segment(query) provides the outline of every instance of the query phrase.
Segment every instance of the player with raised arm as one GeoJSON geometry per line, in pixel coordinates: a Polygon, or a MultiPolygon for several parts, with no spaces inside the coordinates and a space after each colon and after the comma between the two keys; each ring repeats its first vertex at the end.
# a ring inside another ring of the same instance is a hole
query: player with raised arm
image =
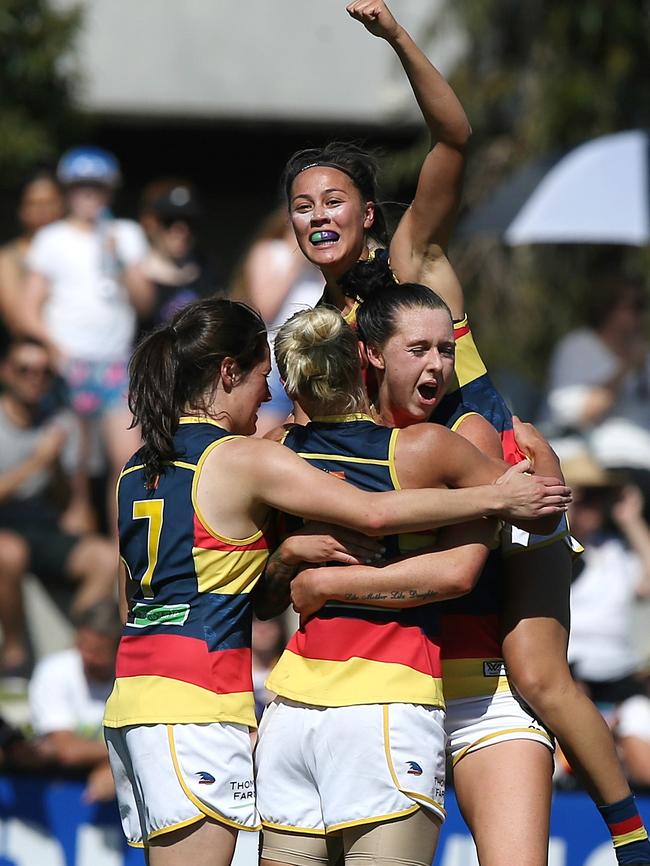
{"type": "MultiPolygon", "coordinates": [[[[130,844],[145,845],[151,866],[176,866],[190,861],[197,866],[224,866],[230,862],[237,831],[257,828],[249,727],[255,727],[250,654],[251,594],[272,548],[270,509],[340,524],[369,535],[411,530],[502,512],[529,517],[565,509],[569,496],[565,486],[510,470],[504,482],[461,490],[426,490],[372,493],[347,488],[341,481],[318,472],[278,443],[252,438],[259,406],[268,396],[269,351],[263,321],[250,307],[223,299],[207,299],[188,306],[168,325],[149,335],[136,350],[130,366],[129,404],[145,442],[123,469],[118,488],[119,539],[123,568],[122,604],[127,618],[117,657],[115,686],[106,706],[105,733],[125,832],[130,844]]],[[[318,543],[304,559],[330,558],[331,545],[318,543]]],[[[373,547],[360,540],[351,551],[344,542],[339,548],[368,557],[373,547]]]]}

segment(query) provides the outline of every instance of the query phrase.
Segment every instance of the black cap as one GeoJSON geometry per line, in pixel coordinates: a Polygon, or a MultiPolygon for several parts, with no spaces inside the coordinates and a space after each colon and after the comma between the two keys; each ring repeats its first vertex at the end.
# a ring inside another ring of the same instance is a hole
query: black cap
{"type": "Polygon", "coordinates": [[[201,209],[194,190],[188,185],[182,183],[172,187],[159,197],[150,202],[148,209],[161,219],[168,220],[194,220],[201,216],[201,209]]]}

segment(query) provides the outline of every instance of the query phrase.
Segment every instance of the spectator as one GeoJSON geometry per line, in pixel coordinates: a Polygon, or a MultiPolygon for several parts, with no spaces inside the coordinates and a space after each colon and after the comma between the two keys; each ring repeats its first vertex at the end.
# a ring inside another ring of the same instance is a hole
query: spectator
{"type": "Polygon", "coordinates": [[[40,751],[64,768],[88,771],[88,784],[84,795],[87,802],[110,800],[116,795],[108,762],[108,755],[102,734],[102,722],[105,703],[113,685],[116,653],[121,631],[121,627],[116,604],[111,601],[101,601],[75,616],[76,636],[75,647],[47,656],[37,664],[29,689],[31,717],[35,734],[41,737],[40,751]]]}
{"type": "MultiPolygon", "coordinates": [[[[84,441],[87,451],[90,438],[90,419],[99,422],[103,441],[114,480],[130,454],[139,446],[139,433],[130,427],[131,417],[126,404],[127,368],[136,327],[136,309],[142,316],[149,313],[152,301],[152,288],[141,269],[148,247],[141,228],[132,221],[113,218],[107,208],[120,177],[118,163],[112,155],[97,148],[81,147],[66,152],[58,163],[57,176],[64,188],[68,216],[40,230],[36,235],[27,257],[28,272],[22,318],[23,330],[48,345],[67,384],[72,408],[84,421],[84,441]]],[[[114,516],[114,488],[110,484],[109,515],[114,516]]]]}
{"type": "Polygon", "coordinates": [[[25,273],[25,259],[35,233],[41,228],[63,216],[63,203],[60,189],[53,175],[47,171],[39,171],[27,182],[22,191],[18,211],[18,218],[21,228],[21,234],[0,248],[0,314],[10,332],[17,329],[23,296],[25,273]]]}
{"type": "Polygon", "coordinates": [[[217,290],[215,273],[197,247],[195,229],[202,212],[193,187],[185,181],[169,179],[153,182],[145,189],[142,199],[140,222],[147,236],[151,248],[143,264],[144,271],[154,287],[154,302],[150,313],[142,322],[142,330],[149,330],[159,325],[168,323],[178,311],[192,301],[215,294],[217,290]]]}
{"type": "Polygon", "coordinates": [[[287,642],[287,634],[282,617],[278,617],[265,620],[253,619],[252,643],[253,686],[254,690],[256,715],[259,722],[265,707],[276,695],[266,689],[265,683],[268,676],[284,650],[287,642]]]}
{"type": "MultiPolygon", "coordinates": [[[[305,259],[298,247],[285,208],[279,208],[268,217],[253,240],[233,281],[232,294],[236,299],[244,301],[259,311],[267,326],[271,345],[278,328],[294,313],[314,306],[323,293],[323,279],[319,271],[305,259]]],[[[268,381],[273,400],[260,406],[257,435],[262,437],[266,432],[283,423],[294,407],[284,391],[272,351],[272,369],[268,381]]]]}
{"type": "Polygon", "coordinates": [[[650,353],[644,338],[645,289],[642,281],[624,276],[607,277],[595,287],[588,326],[570,332],[560,342],[551,357],[546,411],[551,423],[561,432],[577,432],[586,438],[590,448],[600,464],[609,468],[630,468],[636,470],[634,478],[642,484],[647,499],[650,491],[647,480],[650,475],[650,353]]]}
{"type": "Polygon", "coordinates": [[[650,699],[638,674],[640,662],[633,640],[633,608],[637,599],[650,597],[650,530],[643,517],[643,501],[640,491],[634,486],[621,486],[621,480],[601,468],[585,453],[564,462],[565,477],[575,492],[571,518],[572,530],[585,546],[585,553],[577,562],[571,597],[571,633],[568,652],[573,671],[597,704],[616,708],[610,719],[631,783],[650,785],[650,699]]]}
{"type": "Polygon", "coordinates": [[[21,581],[25,571],[32,570],[45,581],[59,580],[63,577],[78,584],[72,608],[76,611],[112,593],[115,580],[117,556],[114,546],[108,540],[92,534],[78,534],[66,528],[66,517],[77,510],[73,495],[67,505],[53,496],[61,488],[60,460],[66,446],[74,445],[75,419],[70,412],[50,414],[42,410],[43,400],[48,390],[51,375],[49,354],[44,346],[31,338],[20,338],[12,344],[0,366],[0,378],[4,387],[0,400],[0,622],[4,638],[1,661],[4,676],[24,675],[29,667],[22,602],[21,581]]]}

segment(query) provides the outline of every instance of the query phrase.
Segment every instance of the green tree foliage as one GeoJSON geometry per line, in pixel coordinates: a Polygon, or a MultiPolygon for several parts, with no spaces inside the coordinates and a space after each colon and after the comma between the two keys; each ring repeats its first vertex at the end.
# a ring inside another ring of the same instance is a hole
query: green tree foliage
{"type": "Polygon", "coordinates": [[[71,104],[77,77],[70,63],[70,49],[79,24],[80,14],[78,9],[58,10],[45,0],[1,0],[0,5],[0,184],[12,187],[22,175],[35,165],[55,158],[68,138],[75,115],[71,104]]]}
{"type": "MultiPolygon", "coordinates": [[[[593,137],[622,129],[650,127],[650,0],[447,0],[443,15],[451,15],[467,36],[468,49],[451,80],[466,109],[474,130],[465,189],[465,210],[489,199],[491,192],[520,166],[545,155],[564,152],[593,137]]],[[[483,351],[492,367],[506,367],[541,383],[550,349],[560,335],[584,319],[584,308],[592,291],[594,274],[609,266],[650,273],[647,251],[542,245],[510,251],[497,236],[457,240],[450,253],[468,293],[468,307],[483,351]]],[[[393,182],[399,185],[417,169],[428,143],[424,139],[418,152],[406,152],[393,168],[393,182]]]]}

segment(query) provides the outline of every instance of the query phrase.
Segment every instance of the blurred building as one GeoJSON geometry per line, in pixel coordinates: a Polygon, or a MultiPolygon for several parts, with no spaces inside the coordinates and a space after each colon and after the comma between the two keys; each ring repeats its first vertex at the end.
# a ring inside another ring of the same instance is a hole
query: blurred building
{"type": "MultiPolygon", "coordinates": [[[[184,0],[183,4],[170,0],[81,0],[84,17],[78,60],[84,83],[80,93],[81,107],[96,115],[116,118],[251,121],[286,123],[347,123],[357,126],[384,126],[397,118],[406,123],[418,122],[418,112],[394,54],[347,17],[344,0],[275,0],[269,3],[258,0],[184,0]]],[[[391,9],[443,71],[448,71],[462,49],[461,34],[442,24],[433,32],[442,0],[392,0],[391,9]]],[[[59,5],[77,4],[79,0],[52,0],[59,5]]]]}
{"type": "MultiPolygon", "coordinates": [[[[91,118],[93,142],[116,152],[123,166],[125,182],[116,205],[120,215],[136,216],[139,191],[153,179],[172,175],[188,178],[199,191],[207,216],[198,242],[215,260],[215,271],[224,285],[260,221],[279,201],[279,179],[285,161],[293,151],[338,137],[353,138],[388,152],[412,144],[424,126],[401,67],[392,50],[346,14],[344,0],[272,0],[183,0],[81,0],[83,23],[75,54],[67,60],[79,71],[79,107],[91,118]]],[[[390,7],[442,70],[449,72],[464,45],[458,31],[438,20],[442,0],[393,0],[390,7]]],[[[55,5],[68,6],[80,0],[50,0],[55,5]]]]}

